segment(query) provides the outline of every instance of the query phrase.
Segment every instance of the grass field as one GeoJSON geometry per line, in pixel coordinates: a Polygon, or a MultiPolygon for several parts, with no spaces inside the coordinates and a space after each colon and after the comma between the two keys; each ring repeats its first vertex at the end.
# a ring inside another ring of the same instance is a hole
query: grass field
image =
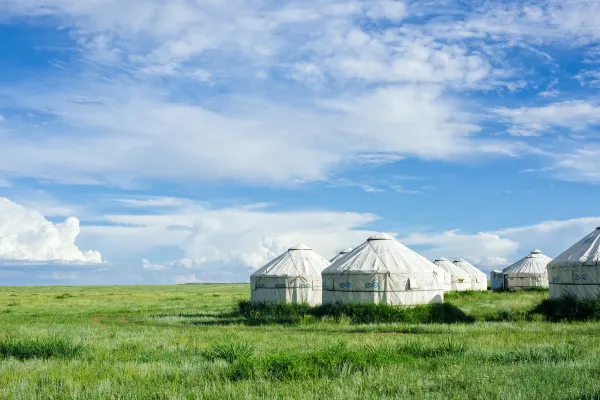
{"type": "Polygon", "coordinates": [[[329,399],[403,398],[460,399],[600,399],[600,322],[545,322],[541,316],[528,313],[548,295],[544,292],[448,294],[445,305],[467,316],[470,322],[422,324],[413,323],[357,324],[352,318],[305,315],[282,321],[253,320],[234,312],[238,301],[249,298],[249,285],[184,285],[180,286],[93,287],[0,287],[0,399],[228,399],[256,398],[329,399]]]}

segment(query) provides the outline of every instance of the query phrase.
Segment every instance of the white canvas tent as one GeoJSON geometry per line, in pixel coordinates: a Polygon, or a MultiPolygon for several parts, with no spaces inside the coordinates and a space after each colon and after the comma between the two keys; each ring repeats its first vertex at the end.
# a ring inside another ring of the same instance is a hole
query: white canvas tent
{"type": "Polygon", "coordinates": [[[549,282],[550,298],[557,298],[565,296],[574,296],[578,298],[592,298],[600,296],[600,227],[599,227],[558,256],[547,265],[549,282]]]}
{"type": "Polygon", "coordinates": [[[494,270],[490,272],[490,285],[492,290],[496,290],[503,289],[504,287],[504,275],[502,271],[498,270],[494,270]]]}
{"type": "Polygon", "coordinates": [[[252,274],[250,278],[251,284],[251,303],[266,302],[286,302],[307,303],[311,305],[320,305],[322,298],[322,288],[321,271],[328,266],[329,262],[306,245],[299,244],[291,248],[252,274]]]}
{"type": "Polygon", "coordinates": [[[353,248],[346,248],[338,253],[338,254],[328,261],[331,263],[335,263],[334,262],[340,259],[353,250],[351,249],[353,248]]]}
{"type": "Polygon", "coordinates": [[[536,249],[528,255],[515,263],[503,269],[504,279],[504,287],[510,290],[518,290],[525,287],[548,287],[548,280],[547,265],[552,259],[536,249]]]}
{"type": "Polygon", "coordinates": [[[463,270],[468,273],[471,278],[471,290],[479,291],[483,291],[487,290],[487,275],[465,260],[461,258],[454,261],[454,264],[463,270]]]}
{"type": "Polygon", "coordinates": [[[372,236],[365,242],[342,258],[332,264],[323,271],[323,303],[345,302],[364,302],[409,305],[443,302],[444,277],[436,266],[422,256],[406,247],[387,234],[380,233],[372,236]]]}
{"type": "Polygon", "coordinates": [[[465,271],[457,266],[447,259],[443,257],[435,259],[434,264],[446,272],[450,277],[450,282],[449,287],[445,288],[445,291],[462,291],[471,290],[471,278],[469,274],[465,271]]]}

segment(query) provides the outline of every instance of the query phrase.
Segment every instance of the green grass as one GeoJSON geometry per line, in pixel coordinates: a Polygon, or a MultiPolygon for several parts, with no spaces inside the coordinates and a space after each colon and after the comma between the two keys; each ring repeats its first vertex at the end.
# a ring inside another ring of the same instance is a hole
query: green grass
{"type": "Polygon", "coordinates": [[[454,293],[446,295],[446,304],[406,308],[368,305],[340,305],[316,307],[275,305],[253,306],[248,303],[249,285],[185,285],[177,286],[101,287],[0,287],[0,399],[245,399],[249,398],[334,399],[426,398],[431,399],[600,399],[600,324],[594,302],[549,302],[545,291],[454,293]]]}

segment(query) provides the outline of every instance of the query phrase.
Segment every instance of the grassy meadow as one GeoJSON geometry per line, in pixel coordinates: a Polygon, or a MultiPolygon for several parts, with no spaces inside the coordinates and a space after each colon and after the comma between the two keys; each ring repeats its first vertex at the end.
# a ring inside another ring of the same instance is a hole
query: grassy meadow
{"type": "Polygon", "coordinates": [[[447,293],[444,306],[420,307],[410,310],[393,308],[319,309],[309,310],[305,308],[254,309],[243,301],[249,299],[249,285],[209,285],[89,287],[0,287],[0,399],[233,399],[256,398],[291,399],[369,399],[382,398],[479,399],[600,399],[600,322],[549,322],[545,316],[532,311],[548,294],[542,290],[513,293],[447,293]]]}

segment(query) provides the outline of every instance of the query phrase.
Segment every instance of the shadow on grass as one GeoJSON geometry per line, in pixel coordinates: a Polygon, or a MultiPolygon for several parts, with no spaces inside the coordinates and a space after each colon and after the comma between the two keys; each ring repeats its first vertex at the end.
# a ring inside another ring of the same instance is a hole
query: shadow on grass
{"type": "Polygon", "coordinates": [[[30,339],[18,338],[10,338],[0,339],[0,359],[7,358],[15,358],[22,361],[25,360],[38,358],[42,359],[59,358],[75,358],[82,350],[80,346],[75,345],[68,340],[55,337],[47,337],[45,338],[34,338],[30,339]]]}
{"type": "Polygon", "coordinates": [[[552,322],[563,321],[600,321],[600,297],[592,299],[578,299],[574,297],[564,297],[559,299],[547,299],[543,301],[530,311],[530,314],[536,314],[540,315],[545,319],[552,322]]]}
{"type": "Polygon", "coordinates": [[[328,321],[337,323],[360,324],[400,323],[419,324],[444,323],[471,323],[476,320],[469,316],[457,307],[449,303],[421,305],[408,307],[379,304],[358,303],[322,305],[313,307],[306,304],[264,303],[253,304],[246,300],[238,302],[238,306],[234,311],[219,314],[211,313],[194,313],[166,314],[156,315],[155,318],[183,318],[186,324],[205,326],[243,324],[248,326],[271,325],[309,325],[322,321],[328,321]]]}

